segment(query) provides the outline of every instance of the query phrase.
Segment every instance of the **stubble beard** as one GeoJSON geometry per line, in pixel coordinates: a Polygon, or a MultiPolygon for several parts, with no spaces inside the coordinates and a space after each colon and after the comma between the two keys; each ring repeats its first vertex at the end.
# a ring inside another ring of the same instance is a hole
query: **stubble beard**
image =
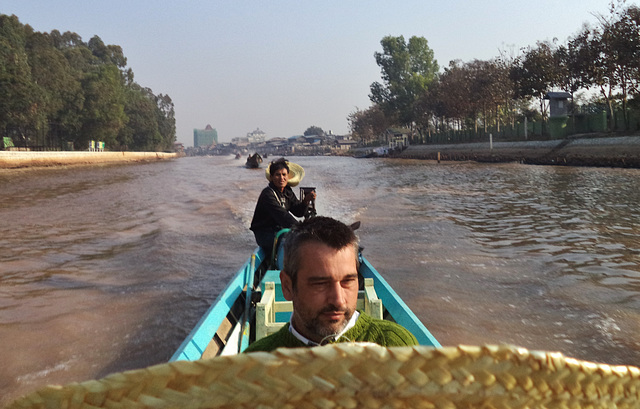
{"type": "Polygon", "coordinates": [[[311,319],[304,321],[305,328],[310,334],[314,334],[319,340],[339,334],[347,325],[351,318],[355,310],[348,308],[341,310],[332,306],[328,306],[320,311],[311,319]],[[341,321],[328,323],[324,322],[321,318],[322,314],[326,312],[330,312],[332,311],[342,311],[344,314],[341,321]]]}

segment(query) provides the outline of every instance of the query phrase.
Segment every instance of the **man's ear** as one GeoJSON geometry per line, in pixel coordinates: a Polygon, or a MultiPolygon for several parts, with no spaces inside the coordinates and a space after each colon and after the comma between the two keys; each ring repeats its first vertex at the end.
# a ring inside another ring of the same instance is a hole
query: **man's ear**
{"type": "Polygon", "coordinates": [[[281,270],[280,275],[281,287],[284,298],[288,301],[292,301],[293,291],[292,285],[292,281],[288,274],[283,270],[281,270]]]}

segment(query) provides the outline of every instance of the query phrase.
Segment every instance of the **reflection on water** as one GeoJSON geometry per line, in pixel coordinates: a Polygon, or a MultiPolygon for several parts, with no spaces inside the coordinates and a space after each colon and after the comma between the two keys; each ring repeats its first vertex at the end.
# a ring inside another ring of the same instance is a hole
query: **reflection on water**
{"type": "MultiPolygon", "coordinates": [[[[610,363],[640,365],[640,347],[635,337],[639,324],[639,202],[638,170],[445,163],[409,160],[304,157],[291,158],[306,168],[304,185],[318,188],[317,212],[350,222],[361,220],[360,237],[367,256],[443,344],[511,343],[533,349],[556,350],[578,358],[610,363]]],[[[0,171],[0,338],[3,342],[0,405],[43,384],[85,380],[165,361],[255,246],[249,227],[255,201],[266,182],[263,169],[249,170],[231,158],[200,157],[153,164],[110,167],[0,171]]]]}

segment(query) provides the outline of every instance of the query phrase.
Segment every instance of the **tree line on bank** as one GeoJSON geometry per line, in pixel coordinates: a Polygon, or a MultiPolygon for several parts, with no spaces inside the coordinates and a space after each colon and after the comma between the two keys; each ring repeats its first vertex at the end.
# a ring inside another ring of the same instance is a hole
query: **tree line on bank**
{"type": "Polygon", "coordinates": [[[120,46],[106,44],[96,35],[85,43],[77,33],[53,31],[49,33],[36,32],[28,25],[22,25],[17,16],[0,15],[0,136],[11,138],[14,145],[46,149],[67,149],[86,150],[92,140],[104,142],[107,150],[155,151],[172,149],[176,138],[174,106],[170,96],[161,94],[155,95],[152,90],[135,83],[132,68],[126,68],[127,61],[120,46]]]}
{"type": "Polygon", "coordinates": [[[559,44],[557,40],[540,42],[521,50],[520,55],[500,51],[500,56],[490,60],[452,61],[441,72],[426,38],[413,36],[406,42],[403,36],[386,36],[381,40],[382,52],[375,52],[374,57],[381,70],[382,81],[371,84],[369,97],[372,103],[370,109],[353,111],[347,118],[353,135],[365,142],[374,141],[390,127],[399,127],[409,129],[414,140],[428,142],[432,133],[451,130],[468,130],[476,132],[515,123],[521,118],[545,121],[548,117],[545,97],[548,92],[560,90],[571,94],[570,113],[608,112],[610,130],[624,130],[629,128],[629,111],[640,111],[640,8],[634,5],[626,7],[623,0],[618,0],[617,4],[611,1],[608,15],[599,15],[597,27],[584,26],[564,44],[559,44]]]}

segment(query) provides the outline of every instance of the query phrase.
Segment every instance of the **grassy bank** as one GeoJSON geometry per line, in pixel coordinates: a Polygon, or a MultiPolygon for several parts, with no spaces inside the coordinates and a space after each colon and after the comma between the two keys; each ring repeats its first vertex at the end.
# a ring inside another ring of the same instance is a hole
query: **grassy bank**
{"type": "Polygon", "coordinates": [[[176,158],[178,154],[174,153],[158,152],[52,152],[8,151],[0,151],[0,169],[6,169],[36,167],[87,165],[115,163],[140,162],[148,162],[152,161],[172,159],[176,158]]]}

